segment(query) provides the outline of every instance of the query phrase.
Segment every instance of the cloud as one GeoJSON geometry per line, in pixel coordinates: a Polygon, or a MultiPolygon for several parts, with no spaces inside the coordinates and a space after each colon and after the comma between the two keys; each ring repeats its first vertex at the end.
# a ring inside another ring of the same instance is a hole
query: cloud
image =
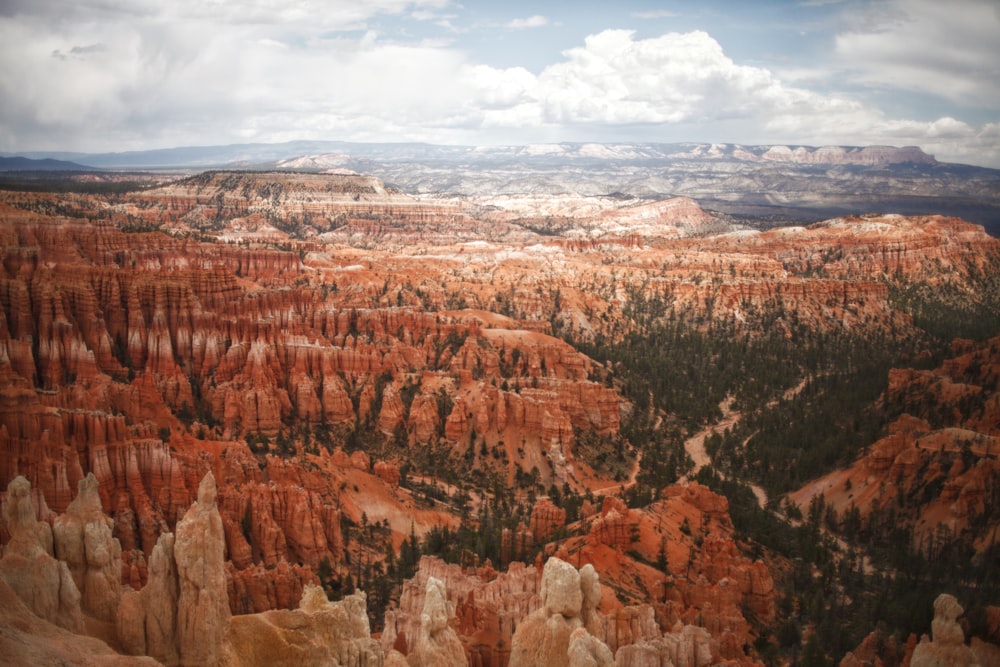
{"type": "Polygon", "coordinates": [[[267,21],[266,2],[210,3],[182,0],[176,3],[132,2],[126,10],[99,0],[53,3],[26,4],[11,16],[0,15],[0,76],[0,147],[6,150],[53,149],[120,150],[191,143],[221,143],[248,137],[265,141],[282,134],[312,135],[330,128],[345,132],[430,125],[450,122],[450,108],[463,106],[445,82],[455,76],[461,55],[441,48],[384,44],[371,32],[359,37],[336,30],[385,12],[444,5],[440,0],[417,2],[394,0],[283,3],[267,21]],[[338,14],[337,5],[350,8],[338,14]]]}
{"type": "MultiPolygon", "coordinates": [[[[137,0],[119,8],[114,0],[30,2],[13,0],[0,13],[0,150],[125,150],[167,146],[313,138],[377,141],[414,140],[445,143],[524,143],[549,140],[720,141],[755,143],[920,145],[942,159],[1000,166],[1000,117],[978,126],[954,110],[928,121],[889,117],[857,95],[836,91],[838,70],[859,80],[875,79],[876,69],[864,69],[862,55],[887,59],[905,46],[897,34],[913,34],[916,11],[892,5],[868,25],[845,31],[839,66],[821,86],[811,72],[796,76],[734,61],[708,32],[669,33],[643,39],[630,30],[606,30],[589,36],[540,70],[485,65],[468,52],[422,33],[406,42],[380,35],[378,15],[394,13],[401,19],[429,24],[446,1],[341,0],[283,3],[270,14],[267,0],[231,4],[188,0],[171,3],[137,0]],[[868,38],[883,29],[895,46],[877,47],[868,38]],[[333,7],[334,18],[318,7],[333,7]]],[[[976,88],[977,75],[966,72],[962,98],[978,95],[988,113],[997,101],[976,88]]],[[[932,73],[967,55],[925,55],[932,73]]],[[[550,21],[547,17],[520,18],[523,27],[550,21]]]]}
{"type": "MultiPolygon", "coordinates": [[[[519,96],[519,106],[537,106],[537,113],[531,114],[552,123],[599,124],[706,122],[724,119],[762,117],[784,112],[805,112],[809,109],[851,107],[853,103],[833,98],[821,99],[803,90],[783,86],[767,69],[736,64],[725,55],[720,44],[705,32],[670,33],[652,39],[636,40],[632,30],[608,30],[586,38],[584,45],[564,52],[564,61],[549,66],[530,82],[522,76],[517,79],[524,86],[519,96]]],[[[507,112],[516,118],[524,118],[524,109],[512,108],[492,115],[491,122],[502,123],[507,112]]],[[[487,76],[480,69],[481,87],[488,88],[497,75],[487,76]]]]}
{"type": "Polygon", "coordinates": [[[846,94],[825,94],[785,84],[768,69],[737,64],[725,54],[720,44],[705,32],[671,33],[648,39],[636,39],[633,31],[611,30],[587,37],[583,46],[565,51],[563,60],[544,69],[537,77],[524,70],[498,70],[484,66],[476,67],[470,77],[481,99],[490,99],[482,114],[483,126],[515,128],[561,128],[564,133],[578,135],[618,127],[642,126],[659,128],[659,135],[695,130],[708,139],[752,143],[788,143],[856,145],[873,144],[919,145],[943,159],[984,164],[1000,164],[1000,139],[991,125],[977,128],[948,116],[930,122],[887,118],[882,112],[846,94]]]}
{"type": "Polygon", "coordinates": [[[547,17],[540,15],[534,15],[530,17],[514,19],[504,24],[505,28],[517,30],[537,28],[547,26],[550,22],[547,17]]]}
{"type": "Polygon", "coordinates": [[[635,18],[646,19],[674,18],[680,15],[673,11],[664,9],[660,9],[656,10],[638,11],[630,13],[630,15],[635,18]]]}
{"type": "Polygon", "coordinates": [[[861,16],[855,26],[837,35],[835,45],[839,68],[858,84],[873,88],[910,91],[933,95],[958,103],[994,107],[1000,96],[1000,7],[994,0],[966,0],[944,3],[933,0],[895,0],[885,5],[880,5],[861,16]]]}

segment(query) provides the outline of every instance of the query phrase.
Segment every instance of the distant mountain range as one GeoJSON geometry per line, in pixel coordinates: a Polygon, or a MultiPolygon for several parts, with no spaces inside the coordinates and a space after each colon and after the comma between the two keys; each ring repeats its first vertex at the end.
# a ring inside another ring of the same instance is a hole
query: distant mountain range
{"type": "Polygon", "coordinates": [[[11,171],[88,171],[94,168],[87,166],[72,162],[50,158],[35,159],[19,156],[14,156],[10,157],[0,157],[0,172],[11,171]]]}
{"type": "Polygon", "coordinates": [[[567,143],[512,146],[449,146],[414,143],[357,143],[333,141],[298,141],[285,143],[190,147],[119,153],[27,153],[25,157],[83,168],[137,170],[273,169],[317,172],[346,170],[372,175],[405,192],[476,197],[516,194],[547,195],[565,193],[663,198],[684,194],[699,201],[702,206],[767,225],[811,221],[847,213],[892,212],[913,215],[935,213],[958,216],[983,225],[994,235],[1000,235],[1000,170],[940,162],[917,147],[870,146],[866,147],[681,143],[567,143]]]}
{"type": "Polygon", "coordinates": [[[72,161],[73,169],[83,166],[112,169],[150,169],[273,166],[305,156],[319,155],[390,162],[412,161],[494,163],[517,160],[545,163],[553,161],[636,163],[642,164],[689,159],[730,160],[757,162],[786,162],[802,164],[848,164],[869,166],[899,164],[941,164],[917,147],[900,148],[887,146],[849,147],[834,146],[816,147],[803,146],[676,143],[569,143],[502,146],[452,146],[415,143],[359,143],[335,141],[294,141],[275,144],[240,144],[217,146],[187,147],[113,153],[86,153],[52,152],[24,153],[26,157],[45,162],[72,161]]]}

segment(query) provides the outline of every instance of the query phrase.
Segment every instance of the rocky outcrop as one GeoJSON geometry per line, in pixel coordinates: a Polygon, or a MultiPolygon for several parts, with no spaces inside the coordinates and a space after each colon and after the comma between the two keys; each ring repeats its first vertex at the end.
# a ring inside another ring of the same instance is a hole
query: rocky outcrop
{"type": "Polygon", "coordinates": [[[566,522],[566,510],[556,506],[550,499],[546,498],[536,502],[532,509],[530,527],[533,539],[537,543],[544,542],[556,531],[564,527],[566,522]]]}
{"type": "Polygon", "coordinates": [[[588,633],[585,628],[577,628],[572,632],[567,652],[568,664],[572,667],[614,667],[616,662],[609,648],[605,644],[588,633]]]}
{"type": "Polygon", "coordinates": [[[257,614],[233,617],[228,639],[230,647],[230,664],[236,667],[319,667],[327,665],[336,665],[344,667],[380,667],[383,663],[383,652],[378,642],[371,637],[364,593],[356,593],[336,602],[330,602],[319,586],[307,586],[296,609],[289,610],[279,609],[257,614]]]}
{"type": "Polygon", "coordinates": [[[454,606],[448,601],[444,585],[439,579],[428,577],[424,604],[420,619],[420,630],[413,647],[407,659],[411,667],[466,667],[469,663],[462,644],[454,630],[448,625],[454,617],[454,606]]]}
{"type": "Polygon", "coordinates": [[[670,665],[690,667],[705,667],[718,661],[711,636],[706,629],[691,625],[683,625],[678,622],[669,633],[664,633],[663,637],[624,646],[615,655],[617,667],[655,667],[661,665],[670,665]]]}
{"type": "Polygon", "coordinates": [[[3,663],[9,665],[82,665],[98,667],[158,667],[160,663],[149,657],[123,656],[99,639],[75,633],[39,617],[5,581],[0,580],[0,658],[3,663]]]}
{"type": "Polygon", "coordinates": [[[75,633],[83,633],[84,620],[80,605],[81,599],[80,593],[66,564],[53,558],[53,540],[50,525],[36,520],[34,507],[30,498],[30,484],[24,477],[16,477],[8,486],[4,508],[7,530],[11,537],[0,559],[0,579],[7,584],[36,616],[75,633]]]}
{"type": "MultiPolygon", "coordinates": [[[[661,500],[643,509],[629,509],[615,499],[601,506],[607,513],[625,511],[629,519],[629,548],[623,551],[589,537],[585,527],[570,527],[571,535],[545,547],[559,560],[584,564],[578,572],[580,603],[573,622],[607,647],[616,660],[635,665],[673,664],[684,667],[730,661],[736,664],[752,664],[744,647],[753,641],[755,627],[773,625],[777,616],[775,583],[765,563],[747,558],[734,539],[726,500],[703,486],[694,483],[664,488],[661,500]],[[666,569],[650,565],[662,560],[666,569]]],[[[414,645],[429,576],[442,580],[457,612],[455,628],[474,667],[499,667],[511,660],[514,633],[524,626],[526,618],[542,610],[541,567],[512,563],[508,572],[497,573],[490,568],[475,571],[425,556],[413,580],[405,582],[398,609],[387,612],[382,641],[387,654],[394,647],[404,654],[414,645]]],[[[584,510],[587,525],[600,519],[602,511],[584,510]]],[[[563,626],[566,649],[574,628],[563,626]]]]}
{"type": "Polygon", "coordinates": [[[150,655],[166,665],[216,665],[227,659],[229,646],[227,639],[231,617],[227,592],[226,569],[224,557],[225,539],[221,518],[216,505],[217,491],[213,474],[207,473],[199,485],[198,498],[177,525],[176,534],[166,533],[160,537],[149,561],[149,580],[143,590],[126,592],[118,613],[118,634],[128,653],[150,655]]]}
{"type": "Polygon", "coordinates": [[[595,518],[591,524],[588,539],[595,544],[603,544],[621,551],[629,549],[632,543],[634,521],[628,508],[622,500],[613,496],[608,496],[604,500],[599,516],[595,518]]]}
{"type": "Polygon", "coordinates": [[[913,146],[902,147],[882,146],[849,147],[835,146],[827,146],[815,148],[800,146],[794,148],[782,145],[772,146],[761,156],[763,160],[809,164],[850,165],[879,166],[894,164],[938,164],[934,157],[923,152],[919,147],[913,146]]]}
{"type": "Polygon", "coordinates": [[[165,665],[178,665],[180,656],[177,641],[178,582],[174,552],[174,533],[166,533],[160,536],[149,561],[148,582],[140,591],[129,591],[124,594],[119,609],[117,622],[118,636],[124,650],[131,655],[149,655],[165,665]]]}
{"type": "Polygon", "coordinates": [[[455,628],[473,667],[500,667],[508,662],[512,635],[520,621],[539,607],[539,574],[535,567],[515,561],[504,573],[485,568],[479,572],[465,572],[460,566],[446,564],[439,559],[425,556],[421,560],[415,576],[404,582],[398,609],[387,611],[382,636],[382,644],[387,654],[395,647],[404,655],[414,647],[421,632],[422,619],[430,578],[442,582],[449,604],[455,608],[455,628]]]}
{"type": "Polygon", "coordinates": [[[964,633],[957,620],[964,610],[955,598],[948,594],[941,594],[936,599],[934,605],[934,618],[932,622],[932,637],[930,641],[925,634],[914,650],[910,662],[910,667],[978,667],[979,662],[972,650],[964,643],[964,633]]]}
{"type": "Polygon", "coordinates": [[[548,665],[554,667],[583,664],[609,665],[610,649],[598,639],[588,633],[583,616],[584,602],[592,599],[590,593],[585,597],[581,584],[581,573],[567,563],[557,558],[550,558],[544,567],[540,592],[541,607],[521,622],[511,641],[510,667],[529,667],[537,665],[548,665]]]}
{"type": "Polygon", "coordinates": [[[230,607],[234,614],[246,614],[263,612],[272,609],[294,609],[304,593],[305,588],[318,582],[316,574],[311,568],[281,560],[273,567],[269,568],[261,564],[254,564],[238,570],[229,562],[227,572],[228,596],[230,607]]]}
{"type": "Polygon", "coordinates": [[[174,550],[178,579],[177,625],[177,642],[181,662],[186,666],[211,666],[220,662],[226,654],[225,640],[229,629],[231,615],[226,588],[226,573],[224,556],[225,540],[221,517],[216,506],[217,489],[213,475],[209,472],[199,486],[197,500],[177,525],[174,550]]]}
{"type": "MultiPolygon", "coordinates": [[[[91,471],[97,479],[102,508],[111,515],[127,567],[126,580],[138,587],[144,583],[145,566],[161,534],[172,531],[195,496],[198,480],[211,468],[224,482],[219,500],[229,557],[247,585],[234,587],[233,610],[261,610],[280,598],[293,606],[309,577],[303,573],[296,586],[277,569],[282,561],[314,570],[326,559],[336,568],[343,561],[338,485],[344,475],[327,462],[290,474],[277,468],[292,456],[322,456],[342,445],[347,431],[376,427],[414,447],[435,444],[442,435],[468,443],[473,427],[492,457],[473,464],[481,468],[503,453],[511,459],[522,440],[535,455],[557,441],[569,455],[574,429],[617,432],[621,397],[611,388],[587,378],[594,364],[557,338],[519,328],[522,322],[497,316],[487,333],[481,318],[422,311],[444,307],[445,293],[392,271],[392,299],[383,299],[384,277],[326,253],[286,253],[198,242],[156,234],[124,234],[110,225],[37,215],[6,207],[0,225],[4,253],[0,285],[0,475],[10,480],[22,473],[37,489],[40,512],[65,512],[79,483],[91,471]],[[498,365],[501,345],[508,367],[498,365]]],[[[392,489],[402,458],[377,462],[374,471],[392,489]]],[[[580,474],[570,458],[556,475],[580,474]]],[[[194,189],[226,188],[212,179],[194,189]]]]}
{"type": "MultiPolygon", "coordinates": [[[[5,481],[23,474],[35,487],[36,518],[49,522],[72,505],[74,488],[92,472],[125,564],[124,581],[144,591],[181,576],[180,524],[206,472],[219,481],[217,502],[230,609],[241,613],[294,605],[320,570],[346,581],[346,562],[372,564],[389,547],[434,525],[458,525],[454,501],[421,506],[420,483],[444,489],[434,477],[515,484],[531,471],[537,489],[608,490],[620,487],[583,458],[587,443],[616,437],[630,409],[616,389],[615,365],[597,365],[562,339],[612,340],[629,334],[645,295],[696,327],[709,322],[752,336],[765,322],[792,337],[799,326],[851,332],[913,331],[913,322],[896,308],[890,286],[910,280],[955,284],[994,267],[998,243],[974,226],[943,217],[850,216],[800,228],[709,234],[718,223],[691,201],[553,200],[551,211],[512,219],[512,207],[473,211],[467,204],[403,198],[368,179],[212,173],[161,189],[115,199],[0,193],[0,475],[5,481]],[[118,223],[133,229],[161,225],[177,234],[123,232],[118,223]],[[286,251],[241,242],[262,237],[286,251]],[[166,534],[176,535],[177,549],[158,544],[166,534]],[[200,242],[203,233],[234,243],[200,242]]],[[[746,557],[735,544],[724,498],[694,484],[670,489],[645,509],[612,502],[561,532],[565,517],[542,502],[509,526],[500,563],[541,552],[580,565],[590,561],[630,611],[601,610],[599,628],[587,630],[612,650],[667,639],[651,629],[703,625],[718,660],[739,659],[753,627],[774,621],[774,589],[767,567],[746,557]]],[[[883,473],[914,480],[926,461],[927,484],[948,475],[935,501],[958,529],[980,516],[996,480],[976,434],[992,438],[990,390],[996,360],[977,350],[963,368],[891,376],[889,399],[909,404],[920,391],[936,390],[949,414],[980,398],[983,409],[943,428],[916,410],[864,472],[876,489],[883,473]]],[[[456,630],[473,665],[500,664],[508,653],[515,624],[541,604],[526,567],[509,575],[440,578],[456,611],[456,630]]],[[[177,645],[179,609],[198,605],[176,585],[162,640],[151,637],[149,601],[133,591],[120,603],[143,621],[124,634],[134,646],[177,645]]],[[[403,595],[389,647],[414,649],[428,581],[403,595]]],[[[483,489],[467,489],[473,504],[483,489]]]]}
{"type": "Polygon", "coordinates": [[[102,621],[115,622],[121,595],[122,569],[121,548],[119,542],[112,536],[113,520],[104,513],[98,491],[98,482],[93,473],[89,473],[78,485],[78,494],[65,513],[57,517],[53,525],[55,553],[57,558],[66,563],[81,594],[81,604],[84,612],[102,621]]]}

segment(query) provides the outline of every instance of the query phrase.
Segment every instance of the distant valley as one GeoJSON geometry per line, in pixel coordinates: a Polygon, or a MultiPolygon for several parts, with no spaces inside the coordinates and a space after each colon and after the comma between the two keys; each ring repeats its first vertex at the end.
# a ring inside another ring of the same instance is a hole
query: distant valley
{"type": "Polygon", "coordinates": [[[696,199],[702,206],[764,226],[810,222],[842,214],[877,212],[911,215],[940,214],[957,216],[984,225],[991,234],[1000,237],[1000,170],[939,162],[917,148],[861,147],[747,146],[732,144],[598,144],[572,143],[523,146],[440,146],[425,144],[371,144],[305,141],[282,144],[254,144],[106,154],[38,154],[30,156],[64,159],[97,168],[123,170],[152,169],[280,169],[306,171],[345,169],[376,177],[405,192],[483,196],[502,194],[550,194],[621,195],[643,198],[686,196],[696,199]]]}

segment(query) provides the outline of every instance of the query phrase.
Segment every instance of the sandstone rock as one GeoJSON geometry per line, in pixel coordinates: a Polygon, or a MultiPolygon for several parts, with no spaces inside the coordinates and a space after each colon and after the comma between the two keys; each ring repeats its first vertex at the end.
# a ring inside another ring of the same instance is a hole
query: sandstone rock
{"type": "Polygon", "coordinates": [[[620,499],[613,496],[609,496],[604,499],[600,515],[591,525],[588,538],[593,544],[604,544],[622,551],[628,550],[632,542],[632,531],[633,523],[632,514],[627,506],[620,499]]]}
{"type": "Polygon", "coordinates": [[[941,594],[936,599],[934,605],[935,614],[932,623],[932,641],[927,641],[926,635],[915,648],[910,663],[910,667],[978,667],[979,663],[975,655],[969,647],[964,644],[964,632],[956,620],[964,611],[956,599],[948,594],[941,594]]]}
{"type": "Polygon", "coordinates": [[[54,555],[52,531],[48,523],[37,521],[35,508],[31,498],[31,484],[22,476],[18,476],[8,484],[4,505],[4,516],[7,532],[11,536],[3,554],[16,553],[28,558],[44,555],[54,555]]]}
{"type": "Polygon", "coordinates": [[[421,617],[420,630],[412,650],[408,657],[408,663],[413,667],[464,667],[469,664],[464,649],[455,632],[448,624],[454,616],[454,608],[447,598],[444,585],[440,580],[430,577],[427,583],[425,600],[421,617]]]}
{"type": "Polygon", "coordinates": [[[180,664],[180,655],[177,643],[178,583],[174,553],[174,533],[164,533],[159,539],[150,557],[148,569],[148,583],[140,591],[130,590],[124,593],[119,607],[116,626],[118,637],[124,651],[132,655],[148,655],[165,665],[172,666],[180,664]]]}
{"type": "Polygon", "coordinates": [[[390,650],[386,655],[383,667],[409,667],[406,657],[403,654],[396,650],[390,650]]]}
{"type": "MultiPolygon", "coordinates": [[[[889,372],[889,383],[884,399],[904,411],[889,427],[889,434],[872,444],[867,453],[845,471],[835,471],[791,494],[792,500],[803,508],[822,492],[827,506],[841,516],[856,509],[862,518],[892,513],[896,522],[912,530],[914,545],[927,542],[942,524],[958,534],[974,526],[984,534],[992,534],[1000,524],[986,513],[986,490],[1000,484],[1000,464],[990,453],[1000,447],[1000,402],[987,387],[995,386],[1000,362],[1000,339],[954,346],[955,355],[933,370],[896,369],[889,372]]],[[[976,549],[981,553],[987,541],[976,541],[976,549]]]]}
{"type": "Polygon", "coordinates": [[[984,641],[977,637],[973,637],[970,644],[971,649],[981,667],[996,667],[1000,666],[1000,646],[984,641]]]}
{"type": "Polygon", "coordinates": [[[121,547],[118,540],[112,537],[113,520],[104,513],[98,491],[98,481],[91,472],[78,485],[78,494],[65,513],[56,519],[53,527],[56,556],[66,563],[81,594],[82,609],[99,620],[115,622],[121,595],[122,569],[121,547]]]}
{"type": "Polygon", "coordinates": [[[128,655],[139,656],[147,654],[145,619],[146,613],[142,592],[130,589],[123,592],[120,601],[116,619],[116,633],[121,650],[128,655]]]}
{"type": "Polygon", "coordinates": [[[536,502],[532,510],[530,525],[534,542],[543,542],[557,530],[565,526],[566,518],[566,513],[565,509],[555,506],[549,499],[545,498],[536,502]]]}
{"type": "Polygon", "coordinates": [[[176,527],[174,550],[178,580],[177,625],[177,642],[181,662],[186,666],[206,665],[217,665],[226,655],[225,641],[231,618],[226,586],[226,573],[224,557],[225,537],[221,517],[216,506],[216,487],[213,475],[210,471],[203,479],[198,490],[198,498],[176,527]]]}
{"type": "Polygon", "coordinates": [[[304,667],[334,665],[345,667],[379,667],[383,664],[383,652],[377,641],[371,638],[364,593],[356,593],[338,602],[329,602],[320,586],[306,586],[297,610],[273,610],[257,614],[234,616],[228,636],[231,664],[235,667],[304,667]]]}
{"type": "Polygon", "coordinates": [[[713,651],[711,637],[706,629],[694,626],[676,626],[661,638],[628,645],[619,648],[615,655],[616,667],[656,667],[662,665],[673,665],[677,667],[706,667],[718,662],[713,651]]]}
{"type": "Polygon", "coordinates": [[[231,567],[228,575],[230,608],[236,614],[258,613],[272,609],[293,609],[301,599],[306,586],[319,584],[318,576],[309,567],[290,564],[282,559],[275,567],[270,568],[257,564],[238,570],[231,567]]]}
{"type": "Polygon", "coordinates": [[[568,666],[573,667],[613,667],[615,662],[610,649],[602,642],[587,632],[586,628],[578,628],[572,632],[567,653],[568,657],[568,666]]]}
{"type": "MultiPolygon", "coordinates": [[[[542,607],[526,618],[518,627],[511,641],[510,667],[527,667],[536,665],[569,666],[569,651],[571,635],[578,629],[586,633],[581,616],[584,598],[580,583],[580,573],[568,563],[553,557],[547,561],[542,575],[541,594],[542,607]]],[[[581,643],[578,654],[590,654],[591,643],[581,643]]]]}
{"type": "Polygon", "coordinates": [[[78,634],[84,631],[84,620],[80,605],[80,593],[65,563],[56,560],[52,555],[52,534],[48,525],[37,521],[30,497],[30,485],[24,477],[16,477],[8,486],[5,509],[7,528],[11,538],[0,560],[0,577],[37,616],[78,634]]]}
{"type": "Polygon", "coordinates": [[[839,664],[839,667],[866,667],[883,665],[883,658],[895,660],[899,649],[896,639],[891,635],[887,636],[881,629],[877,629],[863,639],[858,647],[846,654],[839,664]]]}
{"type": "Polygon", "coordinates": [[[374,474],[383,480],[392,487],[399,487],[400,475],[399,467],[390,463],[383,461],[376,461],[373,467],[374,474]]]}
{"type": "Polygon", "coordinates": [[[13,589],[4,582],[0,581],[0,662],[6,665],[78,665],[90,667],[155,667],[160,664],[151,658],[122,656],[101,640],[73,632],[36,616],[13,589]]]}
{"type": "Polygon", "coordinates": [[[174,554],[175,538],[174,533],[166,533],[160,536],[149,560],[149,577],[147,585],[141,590],[144,610],[144,632],[147,654],[168,665],[176,664],[180,657],[177,642],[177,621],[179,590],[177,567],[174,554]]]}

